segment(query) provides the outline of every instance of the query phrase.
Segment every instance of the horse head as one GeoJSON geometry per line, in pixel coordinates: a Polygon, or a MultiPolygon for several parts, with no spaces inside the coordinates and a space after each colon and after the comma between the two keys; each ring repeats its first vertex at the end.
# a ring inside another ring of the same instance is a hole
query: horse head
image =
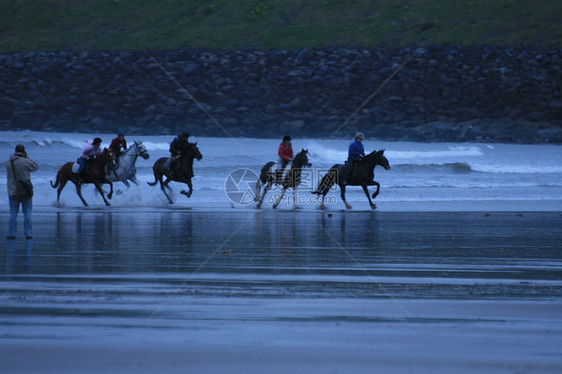
{"type": "Polygon", "coordinates": [[[390,164],[388,160],[384,155],[384,149],[381,149],[381,150],[377,152],[378,158],[378,162],[377,164],[381,166],[386,170],[390,170],[391,168],[390,164]]]}
{"type": "Polygon", "coordinates": [[[312,164],[309,162],[308,155],[308,150],[302,149],[301,148],[301,152],[298,153],[295,157],[293,161],[293,168],[311,167],[312,164]]]}
{"type": "Polygon", "coordinates": [[[187,156],[190,156],[198,160],[199,162],[203,157],[203,156],[197,146],[197,142],[193,143],[190,143],[190,145],[187,156]]]}
{"type": "Polygon", "coordinates": [[[363,162],[367,162],[369,166],[369,168],[373,168],[378,165],[382,166],[385,170],[390,170],[391,168],[390,164],[388,160],[384,155],[384,149],[372,152],[366,156],[362,159],[363,162]]]}
{"type": "Polygon", "coordinates": [[[104,166],[107,165],[111,169],[113,169],[116,165],[116,156],[114,152],[107,148],[104,148],[104,149],[100,156],[103,161],[104,166]]]}
{"type": "Polygon", "coordinates": [[[149,159],[150,156],[145,145],[142,142],[138,141],[134,141],[135,146],[140,156],[144,159],[149,159]]]}

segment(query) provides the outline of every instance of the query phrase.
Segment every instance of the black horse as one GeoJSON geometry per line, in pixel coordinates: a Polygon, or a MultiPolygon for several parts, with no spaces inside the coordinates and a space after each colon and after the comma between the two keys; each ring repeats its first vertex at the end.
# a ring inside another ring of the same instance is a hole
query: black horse
{"type": "Polygon", "coordinates": [[[190,143],[186,153],[182,155],[179,161],[179,166],[177,172],[175,172],[173,177],[170,177],[170,170],[165,167],[168,157],[163,157],[157,160],[153,166],[153,170],[155,178],[155,182],[146,182],[151,186],[155,186],[159,181],[162,190],[171,205],[174,203],[167,193],[165,189],[166,188],[172,191],[171,187],[167,184],[172,181],[188,184],[189,190],[187,191],[180,191],[189,198],[191,195],[193,190],[191,180],[193,176],[193,159],[201,160],[203,156],[200,152],[197,143],[190,143]],[[165,182],[163,179],[164,175],[166,178],[165,182]]]}
{"type": "Polygon", "coordinates": [[[269,162],[262,167],[260,175],[256,184],[256,194],[254,201],[258,202],[257,207],[260,208],[267,192],[274,184],[282,185],[283,189],[281,194],[273,205],[274,210],[278,205],[289,187],[293,188],[294,198],[294,205],[297,209],[296,198],[296,187],[301,183],[301,174],[302,168],[308,166],[310,168],[311,164],[308,159],[308,150],[302,149],[295,157],[291,167],[287,173],[284,176],[273,168],[276,162],[269,162]],[[261,195],[261,188],[264,184],[266,185],[263,191],[261,195]]]}
{"type": "Polygon", "coordinates": [[[344,168],[349,167],[346,165],[338,164],[334,165],[322,179],[319,184],[318,190],[311,192],[322,196],[320,208],[325,209],[324,199],[331,187],[336,183],[339,185],[341,192],[341,197],[345,204],[347,209],[353,208],[346,202],[345,195],[345,186],[361,186],[363,189],[369,201],[371,208],[375,210],[376,206],[372,201],[367,186],[376,185],[377,187],[376,191],[373,193],[372,197],[374,200],[380,191],[380,184],[374,180],[374,168],[378,165],[382,166],[385,170],[391,169],[389,162],[384,155],[384,150],[374,151],[364,157],[357,165],[356,169],[348,179],[344,185],[343,178],[345,172],[344,168]]]}

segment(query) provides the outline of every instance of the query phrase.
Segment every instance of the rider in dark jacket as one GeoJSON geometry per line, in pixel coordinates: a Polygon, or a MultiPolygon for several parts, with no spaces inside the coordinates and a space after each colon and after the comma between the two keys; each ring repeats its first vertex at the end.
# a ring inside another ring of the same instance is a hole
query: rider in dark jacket
{"type": "Polygon", "coordinates": [[[359,162],[365,155],[364,147],[361,143],[364,137],[363,132],[358,132],[355,136],[355,140],[349,146],[348,155],[348,159],[344,173],[343,180],[343,184],[346,184],[348,179],[356,168],[359,162]]]}
{"type": "Polygon", "coordinates": [[[177,161],[179,159],[186,153],[190,145],[188,140],[191,135],[187,132],[182,132],[178,137],[174,139],[170,146],[169,150],[171,154],[171,161],[169,169],[170,169],[170,176],[173,177],[176,171],[177,161]]]}

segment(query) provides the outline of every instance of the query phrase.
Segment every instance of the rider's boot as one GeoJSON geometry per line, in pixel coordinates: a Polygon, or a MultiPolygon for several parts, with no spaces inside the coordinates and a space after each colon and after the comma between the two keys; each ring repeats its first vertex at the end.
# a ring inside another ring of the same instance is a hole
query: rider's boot
{"type": "Polygon", "coordinates": [[[172,178],[175,176],[175,161],[176,160],[172,159],[171,160],[169,163],[169,177],[172,178]]]}

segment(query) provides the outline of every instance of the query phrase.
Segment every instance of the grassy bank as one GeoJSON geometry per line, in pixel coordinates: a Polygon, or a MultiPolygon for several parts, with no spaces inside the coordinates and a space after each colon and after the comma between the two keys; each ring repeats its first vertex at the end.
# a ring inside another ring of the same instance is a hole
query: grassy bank
{"type": "Polygon", "coordinates": [[[449,0],[411,0],[401,1],[379,0],[293,0],[289,1],[275,0],[159,0],[0,0],[0,53],[36,51],[85,50],[129,50],[199,48],[232,49],[310,48],[331,46],[378,47],[398,48],[407,46],[440,45],[471,45],[488,44],[508,46],[531,46],[537,48],[562,47],[562,3],[558,0],[449,0]]]}

